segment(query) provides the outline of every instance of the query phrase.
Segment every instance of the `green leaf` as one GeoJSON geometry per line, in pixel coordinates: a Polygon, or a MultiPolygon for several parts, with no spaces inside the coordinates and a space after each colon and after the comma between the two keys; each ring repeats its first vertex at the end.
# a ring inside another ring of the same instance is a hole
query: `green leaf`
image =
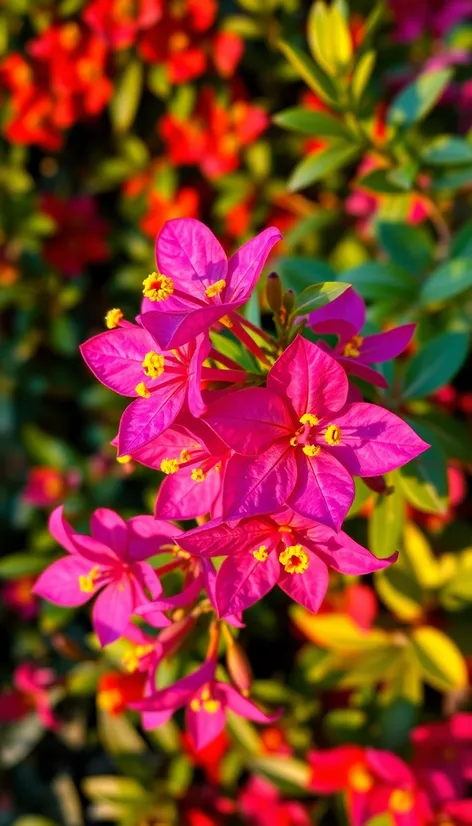
{"type": "Polygon", "coordinates": [[[351,84],[351,90],[355,101],[360,102],[371,77],[375,65],[376,57],[376,53],[373,51],[369,51],[362,55],[358,63],[355,68],[351,84]]]}
{"type": "MultiPolygon", "coordinates": [[[[419,423],[423,422],[435,435],[439,441],[448,458],[472,463],[472,443],[468,429],[466,424],[457,418],[452,422],[450,416],[440,412],[435,408],[433,408],[425,414],[420,416],[419,423]]],[[[416,419],[413,428],[417,429],[416,419]]]]}
{"type": "Polygon", "coordinates": [[[413,276],[421,274],[431,263],[434,255],[434,245],[430,235],[422,228],[394,222],[378,222],[376,228],[376,233],[380,244],[394,262],[413,276]]]}
{"type": "Polygon", "coordinates": [[[448,190],[456,190],[469,185],[472,181],[472,165],[457,170],[445,171],[438,171],[438,174],[434,175],[431,185],[431,190],[440,192],[448,190]]]}
{"type": "Polygon", "coordinates": [[[455,235],[451,245],[451,256],[454,257],[472,255],[472,220],[469,220],[464,224],[455,235]]]}
{"type": "Polygon", "coordinates": [[[472,164],[472,147],[465,139],[454,136],[442,135],[433,140],[421,153],[421,157],[426,164],[445,166],[451,165],[472,164]]]}
{"type": "Polygon", "coordinates": [[[330,78],[326,76],[311,58],[301,50],[287,42],[280,41],[279,46],[284,55],[312,91],[328,104],[336,104],[338,97],[336,86],[330,78]]]}
{"type": "Polygon", "coordinates": [[[408,422],[430,446],[424,453],[404,466],[399,471],[399,480],[405,496],[409,503],[422,512],[437,514],[443,514],[447,511],[449,496],[446,456],[436,436],[423,424],[412,420],[408,422]]]}
{"type": "Polygon", "coordinates": [[[350,163],[357,157],[360,151],[360,147],[355,145],[338,142],[322,150],[306,157],[297,165],[293,171],[288,183],[288,188],[293,191],[306,187],[318,181],[325,176],[350,163]]]}
{"type": "Polygon", "coordinates": [[[307,789],[310,773],[310,769],[307,763],[301,761],[291,757],[290,756],[268,756],[258,757],[250,761],[251,768],[266,775],[275,780],[280,780],[303,789],[307,789]]]}
{"type": "Polygon", "coordinates": [[[368,529],[369,549],[379,558],[386,558],[398,550],[404,523],[405,515],[404,498],[396,474],[389,474],[386,479],[387,485],[393,487],[393,492],[379,495],[375,502],[373,511],[368,523],[368,529]]]}
{"type": "Polygon", "coordinates": [[[352,135],[350,131],[342,122],[331,115],[322,111],[315,111],[299,107],[292,107],[281,112],[274,116],[273,121],[280,126],[300,132],[303,134],[316,137],[332,137],[347,140],[351,139],[352,135]]]}
{"type": "Polygon", "coordinates": [[[418,77],[395,97],[387,113],[387,121],[390,125],[402,127],[410,126],[425,117],[434,106],[453,77],[453,72],[450,68],[436,71],[426,72],[418,77]]]}
{"type": "Polygon", "coordinates": [[[347,283],[339,282],[323,282],[325,283],[315,284],[308,287],[296,298],[294,307],[292,313],[293,317],[307,314],[318,308],[326,305],[344,293],[351,286],[347,283]]]}
{"type": "Polygon", "coordinates": [[[328,7],[321,0],[317,0],[311,7],[308,15],[307,26],[307,38],[310,49],[315,59],[328,74],[334,76],[343,75],[349,67],[352,56],[352,40],[348,24],[338,6],[334,4],[328,7]]]}
{"type": "Polygon", "coordinates": [[[358,181],[358,185],[363,188],[371,191],[377,194],[387,194],[394,195],[403,194],[405,190],[404,186],[397,183],[391,178],[391,174],[395,171],[387,168],[373,170],[362,177],[358,181]]]}
{"type": "Polygon", "coordinates": [[[140,60],[136,59],[129,62],[115,84],[115,89],[113,97],[110,103],[110,114],[114,130],[117,132],[126,132],[130,127],[134,121],[139,105],[141,99],[143,82],[143,65],[140,60]]]}
{"type": "Polygon", "coordinates": [[[294,256],[292,257],[285,257],[277,259],[277,272],[282,279],[283,287],[298,292],[315,283],[323,281],[333,281],[335,278],[335,273],[330,266],[323,261],[319,261],[315,259],[294,256]]]}
{"type": "Polygon", "coordinates": [[[46,568],[50,560],[45,558],[41,555],[26,552],[24,553],[17,553],[6,556],[0,559],[0,579],[14,579],[21,576],[38,574],[46,568]]]}
{"type": "Polygon", "coordinates": [[[74,455],[69,445],[61,441],[41,430],[33,424],[29,424],[24,427],[22,433],[23,442],[32,459],[36,462],[53,467],[60,470],[64,470],[69,469],[74,462],[74,455]]]}
{"type": "Polygon", "coordinates": [[[402,398],[406,400],[420,398],[431,394],[436,390],[449,382],[460,369],[467,355],[468,345],[468,335],[460,332],[447,332],[427,343],[410,361],[405,371],[402,398]]]}
{"type": "Polygon", "coordinates": [[[420,302],[422,306],[428,306],[429,304],[450,299],[458,295],[472,287],[472,257],[470,258],[459,258],[445,262],[430,275],[421,287],[420,296],[420,302]]]}
{"type": "Polygon", "coordinates": [[[444,692],[464,689],[467,685],[467,667],[463,656],[453,641],[437,628],[424,626],[413,631],[411,638],[412,648],[422,671],[425,681],[438,690],[444,692]]]}
{"type": "Polygon", "coordinates": [[[404,271],[396,269],[380,262],[369,261],[353,269],[342,272],[341,277],[355,287],[365,299],[374,300],[403,299],[408,302],[415,296],[417,289],[417,282],[404,271]]]}

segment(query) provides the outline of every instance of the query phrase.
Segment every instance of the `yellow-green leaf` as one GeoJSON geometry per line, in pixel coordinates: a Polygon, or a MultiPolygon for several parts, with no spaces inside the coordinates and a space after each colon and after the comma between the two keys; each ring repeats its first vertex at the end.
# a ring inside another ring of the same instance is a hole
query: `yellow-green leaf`
{"type": "Polygon", "coordinates": [[[435,628],[424,626],[413,631],[411,641],[414,653],[423,675],[424,680],[439,691],[444,692],[463,689],[467,686],[468,680],[466,663],[462,654],[453,641],[441,631],[435,628]]]}

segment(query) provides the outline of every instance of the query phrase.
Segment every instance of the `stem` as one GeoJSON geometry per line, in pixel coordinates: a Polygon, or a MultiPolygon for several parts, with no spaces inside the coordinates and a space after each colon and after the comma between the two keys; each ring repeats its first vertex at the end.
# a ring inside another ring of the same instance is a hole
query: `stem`
{"type": "Polygon", "coordinates": [[[231,319],[233,323],[233,327],[230,328],[232,332],[260,362],[270,367],[271,365],[265,353],[248,334],[241,324],[238,317],[233,312],[231,319]]]}
{"type": "Polygon", "coordinates": [[[230,358],[222,354],[213,347],[210,351],[209,357],[221,364],[230,369],[241,369],[239,364],[230,358]]]}
{"type": "Polygon", "coordinates": [[[272,346],[274,345],[274,338],[268,333],[264,331],[256,325],[251,322],[243,316],[238,316],[238,319],[241,324],[248,329],[254,332],[272,346]]]}
{"type": "Polygon", "coordinates": [[[241,369],[235,370],[212,368],[203,367],[201,374],[203,380],[222,382],[237,382],[245,381],[248,375],[246,371],[241,369]]]}

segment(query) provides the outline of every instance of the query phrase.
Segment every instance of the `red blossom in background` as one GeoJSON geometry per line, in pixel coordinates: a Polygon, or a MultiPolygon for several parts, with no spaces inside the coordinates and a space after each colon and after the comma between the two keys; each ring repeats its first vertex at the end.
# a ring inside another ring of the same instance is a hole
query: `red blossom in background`
{"type": "Polygon", "coordinates": [[[109,230],[109,223],[99,215],[97,202],[89,196],[76,197],[69,200],[64,200],[53,195],[46,195],[41,198],[41,209],[56,222],[56,231],[44,244],[44,257],[48,264],[57,269],[65,276],[72,277],[81,274],[88,264],[94,264],[106,261],[111,254],[107,241],[109,230]]]}

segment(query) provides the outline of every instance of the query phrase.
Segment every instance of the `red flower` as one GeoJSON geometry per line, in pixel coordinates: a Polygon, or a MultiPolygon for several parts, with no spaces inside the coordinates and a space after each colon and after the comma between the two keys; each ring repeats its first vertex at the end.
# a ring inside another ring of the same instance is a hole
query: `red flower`
{"type": "Polygon", "coordinates": [[[27,661],[16,667],[13,676],[13,688],[0,693],[0,723],[7,723],[22,719],[33,710],[37,713],[42,725],[49,729],[57,729],[60,725],[54,714],[49,695],[50,689],[57,684],[56,676],[51,669],[38,666],[31,662],[27,661]]]}
{"type": "Polygon", "coordinates": [[[216,784],[220,782],[220,776],[221,762],[228,750],[230,742],[226,732],[222,731],[218,736],[211,741],[208,745],[197,751],[194,747],[190,738],[187,732],[182,734],[181,739],[183,749],[194,765],[203,769],[209,782],[212,782],[216,784]]]}
{"type": "Polygon", "coordinates": [[[55,234],[45,242],[43,250],[44,257],[49,265],[58,269],[66,276],[70,277],[80,274],[89,263],[99,263],[108,259],[110,254],[109,248],[106,240],[109,228],[107,222],[98,215],[96,200],[87,196],[73,198],[66,201],[52,195],[46,195],[41,198],[41,210],[53,218],[57,225],[55,234]]]}
{"type": "Polygon", "coordinates": [[[29,576],[23,576],[16,579],[4,583],[1,589],[2,598],[6,606],[17,614],[22,619],[26,621],[33,619],[36,616],[38,608],[38,598],[31,592],[36,578],[29,576]]]}
{"type": "Polygon", "coordinates": [[[146,675],[144,672],[136,671],[132,673],[112,672],[107,672],[100,677],[97,690],[97,706],[112,716],[120,716],[126,709],[128,705],[143,698],[146,680],[146,675]]]}
{"type": "Polygon", "coordinates": [[[157,23],[161,18],[163,11],[163,0],[93,0],[88,6],[83,14],[83,18],[90,28],[110,46],[115,49],[126,48],[134,43],[138,34],[157,23]]]}
{"type": "Polygon", "coordinates": [[[28,502],[38,507],[52,507],[64,498],[67,488],[67,483],[64,474],[60,471],[54,468],[45,466],[38,466],[30,469],[28,473],[27,483],[23,493],[23,498],[28,502]]]}
{"type": "Polygon", "coordinates": [[[168,198],[155,190],[151,192],[148,199],[147,210],[139,222],[139,226],[146,235],[153,239],[158,235],[164,224],[168,220],[176,218],[199,218],[199,197],[198,193],[194,188],[188,187],[182,187],[172,198],[168,198]]]}

